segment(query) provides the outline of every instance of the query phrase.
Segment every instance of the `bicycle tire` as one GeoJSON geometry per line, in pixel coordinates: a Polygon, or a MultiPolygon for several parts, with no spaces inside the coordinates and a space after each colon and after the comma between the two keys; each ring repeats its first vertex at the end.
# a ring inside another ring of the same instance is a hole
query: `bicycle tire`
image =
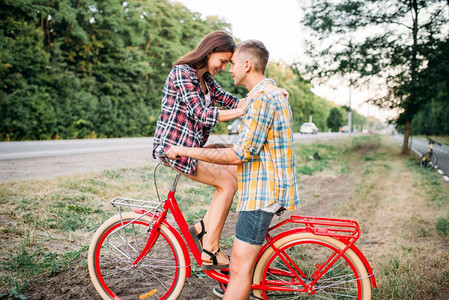
{"type": "MultiPolygon", "coordinates": [[[[366,268],[362,261],[354,251],[347,249],[344,254],[317,282],[314,286],[314,290],[309,294],[304,292],[252,290],[255,296],[262,299],[276,299],[280,298],[287,299],[363,299],[371,299],[371,285],[366,268]]],[[[276,247],[284,253],[287,253],[297,266],[304,272],[307,277],[302,279],[306,282],[312,282],[312,275],[317,268],[317,264],[323,264],[330,255],[342,249],[346,246],[341,242],[333,238],[325,236],[318,236],[311,233],[297,233],[283,237],[275,243],[276,247]]],[[[294,276],[289,275],[289,270],[272,247],[268,247],[261,256],[256,265],[253,280],[254,284],[269,284],[290,288],[295,286],[295,280],[294,276]],[[273,282],[277,279],[277,283],[273,282]]],[[[304,286],[298,286],[296,281],[296,286],[302,288],[304,286]]]]}
{"type": "Polygon", "coordinates": [[[148,253],[135,268],[131,266],[147,242],[149,234],[148,229],[153,219],[131,212],[120,215],[115,216],[106,221],[96,232],[90,244],[88,256],[88,264],[91,280],[95,288],[103,299],[140,299],[140,297],[151,299],[176,299],[182,291],[186,278],[186,262],[181,246],[169,228],[163,224],[159,227],[160,233],[154,245],[148,253]],[[122,224],[128,224],[132,222],[128,227],[121,228],[122,224]],[[136,220],[139,216],[142,219],[136,220]]]}
{"type": "Polygon", "coordinates": [[[433,169],[437,164],[438,159],[436,154],[432,152],[427,152],[426,154],[421,156],[419,163],[420,167],[424,169],[425,168],[429,169],[433,169]]]}

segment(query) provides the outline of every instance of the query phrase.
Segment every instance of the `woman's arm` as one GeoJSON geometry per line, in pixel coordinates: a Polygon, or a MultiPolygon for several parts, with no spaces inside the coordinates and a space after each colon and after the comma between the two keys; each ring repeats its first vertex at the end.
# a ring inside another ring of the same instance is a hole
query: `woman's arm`
{"type": "Polygon", "coordinates": [[[248,106],[249,102],[249,98],[248,100],[246,96],[245,98],[240,99],[237,108],[233,109],[225,110],[220,110],[218,117],[218,121],[223,122],[221,121],[226,121],[234,119],[244,115],[248,106]]]}

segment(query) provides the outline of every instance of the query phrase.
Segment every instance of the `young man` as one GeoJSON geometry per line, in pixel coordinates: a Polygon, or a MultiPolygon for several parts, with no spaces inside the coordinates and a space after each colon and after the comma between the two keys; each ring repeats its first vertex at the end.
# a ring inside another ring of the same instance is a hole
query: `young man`
{"type": "Polygon", "coordinates": [[[236,86],[245,86],[250,92],[250,103],[243,119],[239,135],[232,148],[213,149],[209,148],[193,148],[174,146],[166,152],[167,157],[174,159],[181,156],[186,156],[205,161],[226,165],[238,165],[238,191],[239,199],[237,208],[239,215],[235,231],[235,238],[231,254],[230,273],[230,280],[223,299],[249,299],[250,289],[254,264],[274,214],[281,207],[291,210],[297,209],[299,205],[295,168],[294,147],[292,127],[292,114],[286,97],[276,85],[272,79],[266,78],[264,74],[269,55],[267,50],[261,42],[254,40],[239,43],[231,59],[231,71],[236,86]]]}

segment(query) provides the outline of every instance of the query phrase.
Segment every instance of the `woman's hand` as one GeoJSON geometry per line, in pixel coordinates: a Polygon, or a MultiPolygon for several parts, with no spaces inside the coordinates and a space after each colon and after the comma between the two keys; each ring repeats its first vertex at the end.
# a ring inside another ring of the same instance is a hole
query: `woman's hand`
{"type": "Polygon", "coordinates": [[[233,109],[225,110],[221,110],[219,111],[218,120],[219,122],[232,120],[242,116],[245,114],[249,103],[249,99],[247,97],[239,100],[237,107],[233,109]]]}
{"type": "Polygon", "coordinates": [[[251,100],[247,97],[240,99],[238,104],[237,109],[239,110],[240,114],[239,116],[243,116],[245,114],[250,101],[251,100]]]}
{"type": "Polygon", "coordinates": [[[249,101],[248,97],[244,97],[246,98],[241,98],[238,103],[237,108],[246,108],[248,106],[249,102],[249,101]]]}
{"type": "Polygon", "coordinates": [[[165,154],[166,157],[170,159],[174,160],[178,159],[181,155],[180,156],[180,151],[182,147],[178,146],[171,146],[165,154]]]}
{"type": "Polygon", "coordinates": [[[282,93],[283,93],[287,100],[289,99],[289,94],[287,90],[283,88],[280,89],[282,93]]]}

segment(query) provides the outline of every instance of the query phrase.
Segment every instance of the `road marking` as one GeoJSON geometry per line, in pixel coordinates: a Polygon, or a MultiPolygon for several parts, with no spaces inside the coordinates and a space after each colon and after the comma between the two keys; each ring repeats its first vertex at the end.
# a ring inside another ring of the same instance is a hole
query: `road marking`
{"type": "Polygon", "coordinates": [[[438,169],[437,172],[441,175],[445,174],[444,173],[441,169],[438,169]]]}
{"type": "Polygon", "coordinates": [[[445,175],[443,177],[445,181],[449,182],[449,177],[445,175]]]}

